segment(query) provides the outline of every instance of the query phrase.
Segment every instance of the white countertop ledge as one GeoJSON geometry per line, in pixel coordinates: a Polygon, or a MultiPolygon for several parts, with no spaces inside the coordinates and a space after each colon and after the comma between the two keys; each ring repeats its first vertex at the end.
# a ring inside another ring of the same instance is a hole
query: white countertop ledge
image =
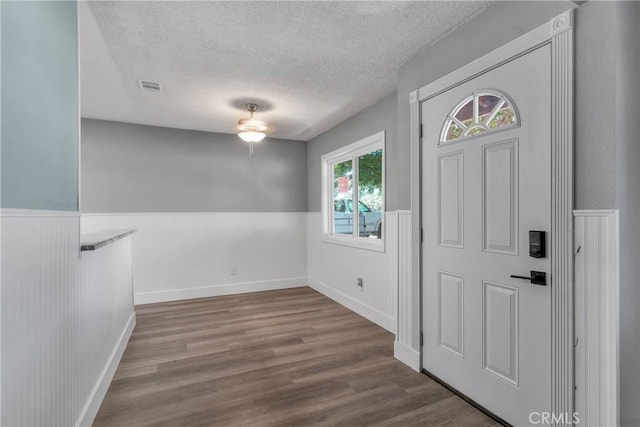
{"type": "Polygon", "coordinates": [[[81,244],[81,251],[94,251],[131,235],[138,230],[133,229],[127,230],[105,230],[100,232],[82,235],[80,240],[81,244]]]}

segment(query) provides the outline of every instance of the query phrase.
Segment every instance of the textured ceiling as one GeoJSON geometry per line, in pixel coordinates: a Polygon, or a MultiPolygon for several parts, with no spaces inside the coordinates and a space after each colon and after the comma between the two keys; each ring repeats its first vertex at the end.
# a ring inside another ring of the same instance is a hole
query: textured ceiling
{"type": "Polygon", "coordinates": [[[274,126],[271,136],[286,139],[309,140],[395,91],[398,67],[422,49],[477,14],[487,6],[487,2],[325,1],[124,2],[82,2],[80,8],[82,116],[86,117],[177,128],[233,133],[237,120],[247,116],[243,103],[254,101],[262,106],[256,116],[274,126]],[[160,80],[164,88],[164,94],[141,92],[137,85],[137,78],[160,80]]]}

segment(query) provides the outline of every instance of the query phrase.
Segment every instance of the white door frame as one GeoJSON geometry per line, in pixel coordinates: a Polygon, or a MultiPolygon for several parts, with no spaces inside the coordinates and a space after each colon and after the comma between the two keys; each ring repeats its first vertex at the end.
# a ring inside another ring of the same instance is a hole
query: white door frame
{"type": "MultiPolygon", "coordinates": [[[[551,409],[554,414],[572,414],[574,405],[574,347],[573,232],[573,176],[573,10],[570,9],[530,32],[410,94],[411,126],[411,160],[412,242],[412,294],[421,296],[414,299],[410,312],[419,313],[420,328],[414,326],[415,333],[419,334],[422,326],[421,289],[421,217],[421,124],[420,109],[421,103],[546,44],[551,44],[552,102],[551,121],[551,172],[552,188],[550,248],[551,256],[551,349],[552,353],[551,370],[551,409]]],[[[413,341],[419,342],[419,335],[413,341]]],[[[423,356],[420,347],[422,365],[423,356]]]]}

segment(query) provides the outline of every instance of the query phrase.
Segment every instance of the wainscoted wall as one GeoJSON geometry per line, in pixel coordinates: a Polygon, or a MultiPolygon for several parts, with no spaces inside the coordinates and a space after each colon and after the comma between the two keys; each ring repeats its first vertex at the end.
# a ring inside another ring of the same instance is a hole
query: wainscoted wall
{"type": "Polygon", "coordinates": [[[575,410],[579,413],[580,425],[589,426],[612,426],[620,424],[618,411],[619,405],[618,389],[619,361],[619,264],[618,215],[617,211],[575,211],[575,333],[577,340],[575,351],[575,379],[576,383],[575,410]]]}
{"type": "Polygon", "coordinates": [[[96,232],[107,229],[137,229],[133,251],[133,267],[135,302],[137,304],[302,286],[307,286],[307,262],[306,213],[135,213],[131,214],[82,214],[82,233],[96,232]]]}
{"type": "Polygon", "coordinates": [[[80,218],[78,213],[3,209],[1,213],[1,301],[2,373],[1,392],[2,406],[1,425],[21,426],[90,424],[93,418],[92,412],[102,399],[99,393],[101,384],[110,382],[109,367],[119,363],[118,348],[127,341],[134,320],[130,283],[109,264],[123,262],[126,252],[119,254],[104,252],[81,257],[79,242],[80,218]],[[116,284],[110,277],[123,282],[116,284]]]}
{"type": "Polygon", "coordinates": [[[413,290],[412,271],[412,241],[411,237],[412,225],[411,211],[398,211],[398,279],[397,284],[398,300],[396,337],[394,345],[394,356],[401,361],[415,370],[419,371],[421,362],[420,357],[420,295],[413,290]]]}
{"type": "Polygon", "coordinates": [[[328,243],[323,241],[321,214],[318,212],[308,213],[308,242],[307,257],[309,286],[333,299],[391,332],[396,332],[398,266],[398,212],[385,213],[386,226],[385,252],[378,252],[328,243]],[[359,288],[356,284],[357,277],[363,278],[363,289],[359,288]]]}
{"type": "Polygon", "coordinates": [[[81,270],[80,281],[82,288],[80,306],[82,310],[80,332],[85,341],[81,349],[80,357],[83,363],[79,368],[83,371],[82,378],[86,378],[83,391],[90,394],[82,413],[79,425],[87,426],[92,424],[112,380],[135,325],[135,312],[133,298],[132,257],[132,235],[96,250],[81,252],[81,270]]]}
{"type": "Polygon", "coordinates": [[[79,215],[74,213],[20,215],[8,213],[3,208],[1,221],[2,237],[1,288],[2,296],[2,425],[74,425],[90,391],[81,386],[84,382],[78,367],[83,363],[78,348],[82,346],[80,330],[82,307],[82,291],[79,279],[79,215]]]}

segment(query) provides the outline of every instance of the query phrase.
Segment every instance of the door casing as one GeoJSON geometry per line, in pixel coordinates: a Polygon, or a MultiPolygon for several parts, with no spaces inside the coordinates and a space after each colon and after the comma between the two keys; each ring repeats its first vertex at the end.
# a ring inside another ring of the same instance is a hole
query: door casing
{"type": "MultiPolygon", "coordinates": [[[[530,32],[410,94],[411,128],[411,160],[412,240],[412,293],[420,296],[414,299],[411,309],[419,317],[405,312],[406,316],[418,317],[419,326],[413,329],[419,334],[422,326],[421,223],[422,214],[421,189],[421,121],[420,106],[422,102],[525,54],[545,44],[551,44],[552,105],[551,118],[551,199],[551,232],[550,247],[551,271],[549,279],[551,284],[551,357],[551,409],[554,414],[572,414],[574,406],[574,347],[573,232],[574,179],[573,164],[573,10],[570,9],[530,32]]],[[[564,416],[560,421],[571,421],[571,416],[564,416]]],[[[560,422],[555,425],[569,425],[569,422],[560,422]]],[[[414,337],[414,342],[420,342],[420,336],[414,337]]],[[[420,364],[424,358],[420,348],[420,364]]]]}

